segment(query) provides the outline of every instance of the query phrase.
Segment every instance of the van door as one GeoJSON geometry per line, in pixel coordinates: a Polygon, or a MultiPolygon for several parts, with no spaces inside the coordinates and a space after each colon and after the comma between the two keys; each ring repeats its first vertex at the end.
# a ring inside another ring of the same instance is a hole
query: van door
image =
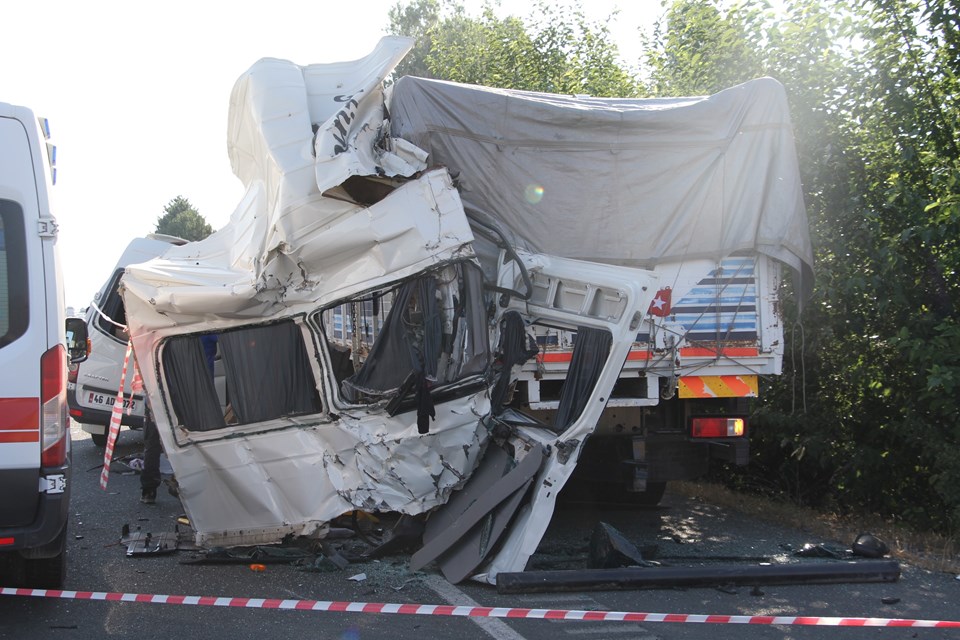
{"type": "Polygon", "coordinates": [[[64,581],[67,510],[69,499],[70,443],[66,399],[66,357],[62,287],[55,253],[56,224],[49,210],[48,195],[55,155],[50,146],[44,149],[46,130],[42,134],[32,113],[26,108],[0,104],[0,488],[0,553],[4,553],[11,573],[3,572],[10,583],[43,588],[58,588],[64,581]]]}
{"type": "Polygon", "coordinates": [[[39,209],[29,142],[23,124],[17,119],[0,117],[0,476],[5,496],[0,507],[0,526],[21,526],[32,522],[40,496],[36,490],[41,448],[39,411],[40,383],[40,355],[47,349],[44,313],[42,249],[36,230],[39,209]],[[28,220],[34,225],[28,229],[28,220]]]}
{"type": "Polygon", "coordinates": [[[504,363],[501,375],[514,382],[522,362],[533,354],[538,327],[575,333],[574,353],[557,408],[548,422],[542,422],[511,407],[507,385],[494,384],[488,430],[495,436],[478,468],[459,493],[432,515],[424,535],[425,546],[413,556],[411,566],[414,570],[436,559],[446,578],[455,583],[481,570],[477,578],[493,582],[501,571],[522,571],[536,549],[552,517],[556,497],[574,470],[582,445],[593,432],[631,348],[638,329],[656,291],[656,275],[650,272],[517,251],[514,261],[500,265],[497,291],[517,293],[500,298],[502,310],[497,361],[504,363]]]}

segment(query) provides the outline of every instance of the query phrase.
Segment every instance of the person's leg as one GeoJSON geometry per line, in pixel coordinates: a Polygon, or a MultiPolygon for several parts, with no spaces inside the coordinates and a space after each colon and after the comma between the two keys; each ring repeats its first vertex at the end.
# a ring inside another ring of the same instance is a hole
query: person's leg
{"type": "Polygon", "coordinates": [[[162,449],[158,431],[151,412],[148,406],[145,417],[143,433],[144,437],[144,463],[140,478],[141,486],[141,501],[148,504],[154,503],[157,495],[157,489],[161,483],[160,456],[162,449]]]}

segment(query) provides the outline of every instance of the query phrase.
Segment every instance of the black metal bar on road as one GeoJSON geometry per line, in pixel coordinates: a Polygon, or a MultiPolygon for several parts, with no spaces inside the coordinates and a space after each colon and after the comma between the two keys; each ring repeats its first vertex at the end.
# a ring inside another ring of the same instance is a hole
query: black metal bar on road
{"type": "Polygon", "coordinates": [[[638,567],[607,569],[563,570],[499,573],[496,579],[497,589],[499,594],[540,593],[563,591],[586,591],[684,587],[711,587],[727,585],[774,585],[896,582],[900,576],[899,562],[883,560],[807,564],[761,565],[718,565],[698,567],[638,567]]]}

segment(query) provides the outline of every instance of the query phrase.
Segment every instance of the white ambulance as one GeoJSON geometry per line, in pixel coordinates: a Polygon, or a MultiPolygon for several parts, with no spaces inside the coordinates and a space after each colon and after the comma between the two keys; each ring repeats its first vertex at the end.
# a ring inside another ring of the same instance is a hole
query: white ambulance
{"type": "Polygon", "coordinates": [[[62,585],[66,569],[66,551],[71,449],[66,397],[68,355],[79,362],[86,356],[86,326],[81,322],[71,321],[66,332],[61,278],[56,255],[57,224],[50,211],[49,188],[55,180],[55,147],[49,143],[49,130],[44,120],[37,120],[29,109],[0,103],[0,488],[0,573],[6,586],[20,584],[33,587],[56,588],[62,585]],[[69,355],[66,333],[71,337],[69,355]]]}

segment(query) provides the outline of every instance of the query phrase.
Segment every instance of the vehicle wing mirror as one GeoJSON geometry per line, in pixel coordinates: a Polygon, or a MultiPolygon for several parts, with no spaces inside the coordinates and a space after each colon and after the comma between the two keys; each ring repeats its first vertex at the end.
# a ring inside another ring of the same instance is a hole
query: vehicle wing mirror
{"type": "Polygon", "coordinates": [[[66,318],[66,345],[70,364],[77,364],[86,360],[90,352],[90,344],[87,326],[85,319],[74,317],[66,318]]]}

